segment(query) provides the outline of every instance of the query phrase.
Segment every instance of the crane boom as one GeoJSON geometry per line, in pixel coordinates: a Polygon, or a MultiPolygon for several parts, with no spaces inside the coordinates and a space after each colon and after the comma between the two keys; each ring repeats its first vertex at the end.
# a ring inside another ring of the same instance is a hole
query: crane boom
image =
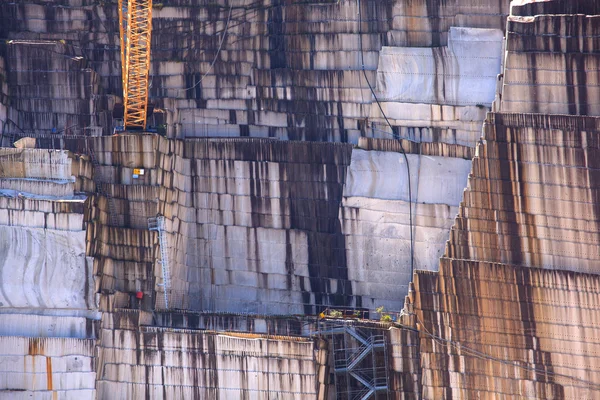
{"type": "Polygon", "coordinates": [[[124,129],[145,129],[146,125],[149,84],[148,86],[150,63],[150,57],[152,6],[152,0],[119,0],[119,8],[122,73],[124,114],[124,129]]]}

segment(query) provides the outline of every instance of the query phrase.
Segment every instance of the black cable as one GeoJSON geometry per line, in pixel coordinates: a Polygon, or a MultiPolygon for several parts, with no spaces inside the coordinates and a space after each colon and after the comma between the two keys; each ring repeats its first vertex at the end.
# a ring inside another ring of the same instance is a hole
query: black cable
{"type": "MultiPolygon", "coordinates": [[[[490,360],[536,373],[555,376],[565,378],[585,384],[589,387],[595,387],[596,391],[600,390],[600,384],[574,376],[554,372],[547,370],[520,364],[520,360],[512,360],[499,358],[468,347],[460,343],[431,333],[426,327],[424,323],[417,314],[414,314],[421,327],[420,332],[430,337],[443,347],[445,342],[449,345],[455,347],[460,352],[470,353],[471,356],[486,360],[490,360]]],[[[529,364],[526,360],[525,363],[529,364]]]]}
{"type": "Polygon", "coordinates": [[[400,148],[405,160],[407,168],[409,213],[410,243],[411,281],[414,273],[414,251],[413,228],[412,197],[412,191],[410,175],[410,168],[408,159],[401,140],[400,140],[399,135],[395,134],[393,127],[389,121],[370,82],[366,73],[364,62],[364,55],[362,33],[362,24],[361,1],[357,0],[358,8],[359,36],[359,44],[361,57],[362,71],[366,82],[386,122],[392,131],[393,138],[398,139],[400,148]]]}
{"type": "Polygon", "coordinates": [[[217,51],[214,58],[209,67],[209,68],[202,76],[193,86],[183,89],[177,89],[178,95],[182,91],[187,91],[193,89],[199,85],[206,77],[212,70],[215,64],[222,49],[227,33],[231,17],[233,6],[229,11],[228,17],[217,51]]]}
{"type": "Polygon", "coordinates": [[[10,122],[11,123],[23,133],[26,133],[20,126],[11,119],[7,117],[6,122],[10,122]]]}

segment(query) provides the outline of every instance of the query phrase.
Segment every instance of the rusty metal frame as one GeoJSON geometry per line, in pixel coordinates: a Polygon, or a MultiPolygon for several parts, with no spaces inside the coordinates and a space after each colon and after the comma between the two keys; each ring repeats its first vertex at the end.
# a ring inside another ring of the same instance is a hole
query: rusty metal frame
{"type": "Polygon", "coordinates": [[[124,114],[124,125],[126,129],[145,129],[146,125],[149,86],[150,52],[152,23],[152,0],[119,0],[119,8],[122,70],[124,114]]]}

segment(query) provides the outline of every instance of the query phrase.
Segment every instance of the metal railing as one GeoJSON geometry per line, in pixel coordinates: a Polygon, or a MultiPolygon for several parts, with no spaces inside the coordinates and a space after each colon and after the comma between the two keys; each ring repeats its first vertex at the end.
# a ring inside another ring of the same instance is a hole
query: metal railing
{"type": "MultiPolygon", "coordinates": [[[[233,297],[224,297],[215,293],[218,289],[218,285],[202,284],[193,289],[184,289],[180,287],[181,282],[171,282],[169,308],[190,310],[196,312],[219,313],[229,313],[266,316],[271,315],[286,316],[290,315],[319,316],[319,311],[328,306],[318,305],[314,303],[307,303],[300,300],[274,300],[270,299],[260,300],[251,300],[233,297]]],[[[338,318],[342,327],[344,321],[366,319],[375,322],[379,320],[378,315],[375,309],[361,310],[359,318],[354,315],[355,309],[351,307],[335,306],[336,310],[345,310],[344,317],[338,318]]],[[[156,310],[166,309],[163,298],[156,298],[156,310]]],[[[177,264],[171,260],[171,268],[175,268],[177,264]]],[[[394,315],[401,313],[398,311],[394,311],[394,315]]],[[[334,318],[332,321],[338,320],[334,318]]]]}
{"type": "MultiPolygon", "coordinates": [[[[345,370],[351,370],[355,368],[374,348],[382,348],[385,344],[384,337],[380,335],[375,336],[371,336],[363,340],[365,340],[358,348],[352,349],[353,351],[347,356],[343,358],[339,358],[335,360],[335,369],[340,371],[345,370]]],[[[348,349],[345,349],[346,353],[348,349]]]]}
{"type": "Polygon", "coordinates": [[[376,368],[379,372],[383,371],[383,376],[373,376],[373,369],[369,368],[365,370],[358,369],[350,372],[351,375],[365,386],[375,391],[383,390],[387,389],[387,380],[385,368],[376,368]],[[370,373],[366,373],[366,371],[370,373]]]}
{"type": "Polygon", "coordinates": [[[165,231],[165,221],[164,216],[159,216],[148,219],[148,229],[151,231],[157,231],[159,242],[160,260],[158,261],[161,265],[162,272],[164,300],[166,309],[169,309],[169,300],[170,276],[168,250],[168,246],[165,231]]]}
{"type": "Polygon", "coordinates": [[[381,334],[377,335],[374,331],[364,332],[360,328],[349,324],[339,327],[334,327],[328,330],[332,335],[334,367],[336,382],[336,390],[340,399],[357,400],[366,400],[371,398],[379,392],[387,392],[388,384],[385,336],[381,334]]]}
{"type": "Polygon", "coordinates": [[[370,398],[373,394],[374,392],[375,391],[368,387],[364,387],[361,391],[357,392],[352,396],[352,400],[366,400],[370,398]]]}

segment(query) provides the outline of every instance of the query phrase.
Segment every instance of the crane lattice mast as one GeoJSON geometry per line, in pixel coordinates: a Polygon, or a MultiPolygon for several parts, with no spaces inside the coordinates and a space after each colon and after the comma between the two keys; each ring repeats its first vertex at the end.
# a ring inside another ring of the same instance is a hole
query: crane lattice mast
{"type": "Polygon", "coordinates": [[[119,9],[122,73],[124,113],[124,129],[146,129],[146,124],[149,86],[150,52],[151,36],[152,0],[119,0],[119,9]]]}

